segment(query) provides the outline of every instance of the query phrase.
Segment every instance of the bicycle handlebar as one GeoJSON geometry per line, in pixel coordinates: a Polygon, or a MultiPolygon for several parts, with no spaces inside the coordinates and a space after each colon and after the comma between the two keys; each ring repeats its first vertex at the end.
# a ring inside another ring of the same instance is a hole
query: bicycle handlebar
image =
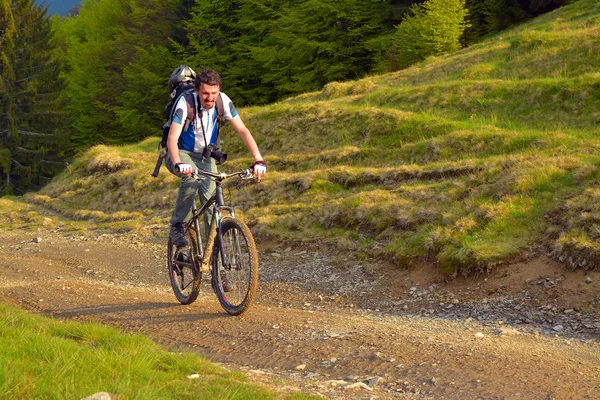
{"type": "Polygon", "coordinates": [[[217,180],[222,181],[229,178],[236,176],[240,177],[242,179],[249,179],[253,177],[252,170],[253,169],[247,168],[227,174],[223,172],[216,173],[195,169],[191,175],[194,179],[199,180],[204,179],[203,176],[208,176],[217,180]]]}

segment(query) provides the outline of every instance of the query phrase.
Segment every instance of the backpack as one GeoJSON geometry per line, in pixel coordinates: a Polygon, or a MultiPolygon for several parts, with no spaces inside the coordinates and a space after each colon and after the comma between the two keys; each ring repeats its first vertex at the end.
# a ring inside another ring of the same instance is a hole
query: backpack
{"type": "MultiPolygon", "coordinates": [[[[158,145],[159,154],[155,168],[151,176],[157,177],[163,161],[167,154],[167,140],[171,125],[175,107],[182,97],[185,99],[187,107],[187,116],[183,124],[183,130],[187,130],[194,119],[196,115],[195,100],[193,95],[194,91],[194,85],[190,83],[182,83],[175,89],[174,94],[164,110],[164,114],[167,121],[162,127],[162,134],[161,141],[158,145]]],[[[218,122],[217,131],[217,146],[219,142],[218,140],[220,127],[223,121],[224,107],[221,93],[218,94],[215,104],[218,122]]]]}

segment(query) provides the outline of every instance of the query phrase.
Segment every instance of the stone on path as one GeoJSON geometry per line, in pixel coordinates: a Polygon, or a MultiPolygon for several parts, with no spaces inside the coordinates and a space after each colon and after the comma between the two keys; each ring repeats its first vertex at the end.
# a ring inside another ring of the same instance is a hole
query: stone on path
{"type": "Polygon", "coordinates": [[[112,396],[110,393],[104,392],[99,392],[87,397],[86,397],[80,400],[112,400],[112,396]]]}

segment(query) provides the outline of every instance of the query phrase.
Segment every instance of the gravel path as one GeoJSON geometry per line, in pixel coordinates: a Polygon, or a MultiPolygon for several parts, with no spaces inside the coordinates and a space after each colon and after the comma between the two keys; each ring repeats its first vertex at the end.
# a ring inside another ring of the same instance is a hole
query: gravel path
{"type": "Polygon", "coordinates": [[[166,345],[194,351],[229,368],[242,370],[253,380],[285,392],[299,390],[339,399],[381,398],[485,399],[518,398],[535,399],[600,398],[600,324],[599,315],[600,273],[569,272],[547,259],[539,258],[501,268],[486,276],[443,281],[432,265],[403,271],[372,260],[359,260],[349,253],[333,253],[323,245],[292,246],[264,242],[261,248],[261,281],[257,302],[241,317],[231,317],[222,312],[207,283],[198,300],[190,306],[179,306],[172,295],[164,267],[162,238],[147,241],[133,235],[71,236],[58,232],[1,232],[0,237],[0,297],[25,308],[63,318],[98,321],[146,333],[166,345]]]}

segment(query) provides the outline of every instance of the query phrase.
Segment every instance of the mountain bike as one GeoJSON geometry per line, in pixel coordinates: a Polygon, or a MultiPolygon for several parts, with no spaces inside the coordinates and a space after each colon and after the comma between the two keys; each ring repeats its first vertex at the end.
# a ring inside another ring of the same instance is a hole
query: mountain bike
{"type": "Polygon", "coordinates": [[[252,302],[258,287],[258,274],[259,270],[258,255],[253,235],[247,225],[235,215],[234,207],[226,205],[224,200],[222,182],[227,179],[235,177],[243,180],[253,178],[252,169],[246,169],[227,174],[196,170],[191,176],[197,180],[214,179],[216,187],[210,199],[198,210],[199,195],[196,196],[192,210],[192,217],[184,226],[189,245],[185,247],[176,247],[170,238],[168,244],[168,271],[173,291],[180,304],[191,304],[196,300],[200,291],[203,273],[210,273],[212,288],[224,310],[230,315],[239,315],[246,311],[252,302]],[[206,214],[209,209],[213,210],[210,226],[203,239],[200,226],[204,224],[206,214]]]}

